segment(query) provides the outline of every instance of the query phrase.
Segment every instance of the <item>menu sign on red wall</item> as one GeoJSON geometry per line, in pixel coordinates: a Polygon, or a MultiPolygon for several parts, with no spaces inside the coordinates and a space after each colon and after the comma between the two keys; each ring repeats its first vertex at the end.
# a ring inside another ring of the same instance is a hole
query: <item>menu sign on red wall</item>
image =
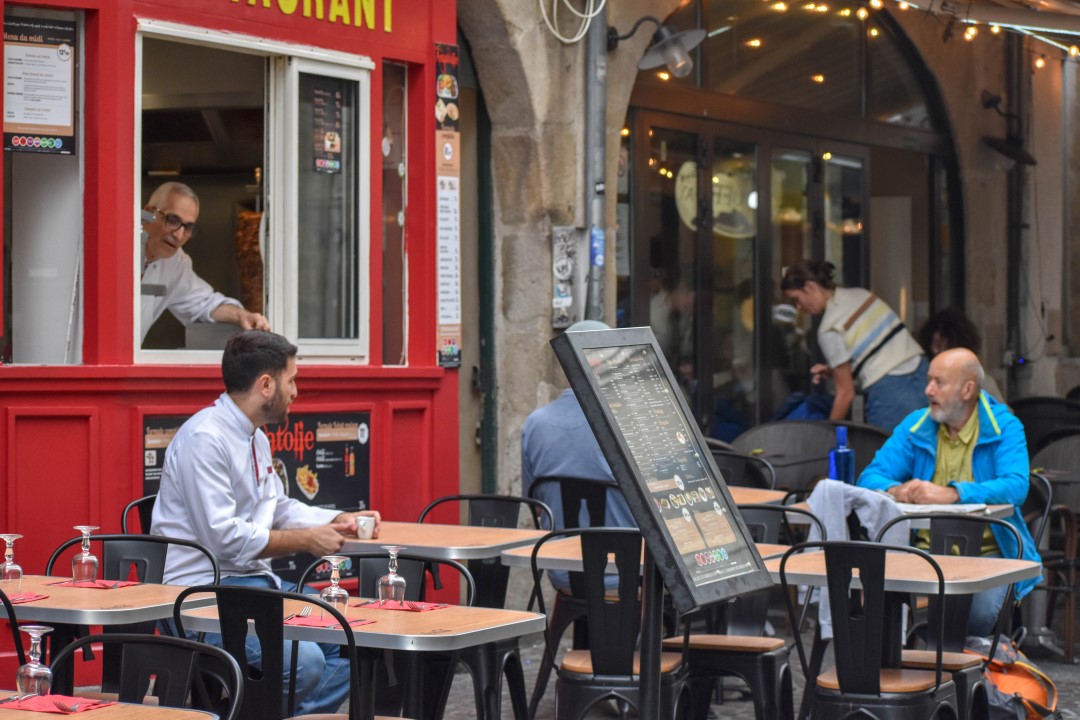
{"type": "Polygon", "coordinates": [[[75,151],[76,24],[68,21],[10,17],[4,19],[4,151],[12,151],[57,154],[71,154],[75,151]]]}
{"type": "Polygon", "coordinates": [[[332,78],[311,76],[308,82],[303,85],[312,95],[301,104],[312,108],[312,114],[314,171],[327,174],[339,174],[342,169],[342,152],[343,148],[342,123],[343,100],[346,81],[332,78]]]}

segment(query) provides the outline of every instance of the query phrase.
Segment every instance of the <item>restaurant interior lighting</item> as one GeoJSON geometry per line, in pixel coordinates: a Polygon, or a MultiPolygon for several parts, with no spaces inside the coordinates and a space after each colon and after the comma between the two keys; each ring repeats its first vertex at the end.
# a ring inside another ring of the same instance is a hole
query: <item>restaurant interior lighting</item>
{"type": "Polygon", "coordinates": [[[609,52],[613,51],[621,41],[628,39],[634,35],[644,22],[653,22],[657,27],[652,39],[652,44],[638,63],[638,68],[644,71],[665,65],[672,76],[679,78],[686,77],[693,69],[693,60],[689,53],[705,39],[706,31],[701,29],[677,31],[671,26],[663,24],[654,16],[645,16],[638,20],[626,35],[619,35],[614,27],[609,26],[607,44],[609,52]]]}

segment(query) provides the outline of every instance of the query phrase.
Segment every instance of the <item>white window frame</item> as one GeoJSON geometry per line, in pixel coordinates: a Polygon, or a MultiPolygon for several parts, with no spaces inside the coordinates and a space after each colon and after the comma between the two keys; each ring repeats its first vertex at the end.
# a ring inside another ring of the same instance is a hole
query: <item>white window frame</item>
{"type": "MultiPolygon", "coordinates": [[[[268,294],[267,316],[274,330],[299,345],[299,360],[331,364],[368,364],[370,360],[371,306],[370,285],[371,183],[371,72],[377,67],[371,57],[139,17],[136,43],[133,189],[141,188],[142,149],[141,144],[143,37],[194,44],[271,59],[266,108],[267,137],[265,182],[268,219],[267,226],[266,286],[275,289],[268,294]],[[357,264],[359,324],[358,338],[346,340],[299,338],[297,298],[297,155],[294,141],[298,120],[297,88],[299,71],[358,81],[357,105],[358,181],[357,186],[358,233],[357,264]]],[[[133,359],[136,364],[219,364],[222,351],[181,349],[149,350],[141,349],[140,314],[140,295],[133,291],[132,304],[133,359]]],[[[132,199],[132,271],[137,291],[142,270],[140,209],[138,197],[132,199]]]]}

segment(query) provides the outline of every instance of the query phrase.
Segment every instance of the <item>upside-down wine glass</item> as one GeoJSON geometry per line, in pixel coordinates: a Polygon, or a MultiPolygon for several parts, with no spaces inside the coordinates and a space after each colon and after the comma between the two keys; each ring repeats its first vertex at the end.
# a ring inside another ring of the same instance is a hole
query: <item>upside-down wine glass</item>
{"type": "Polygon", "coordinates": [[[48,666],[41,664],[41,639],[44,634],[53,631],[52,627],[40,625],[24,625],[19,628],[28,634],[31,639],[31,644],[28,654],[28,662],[17,669],[16,684],[20,699],[35,695],[48,695],[51,688],[52,674],[48,666]]]}
{"type": "Polygon", "coordinates": [[[73,528],[82,533],[82,547],[81,552],[72,558],[72,584],[83,582],[95,582],[97,578],[98,566],[98,559],[90,553],[90,535],[92,531],[99,529],[98,526],[81,525],[73,528]]]}
{"type": "Polygon", "coordinates": [[[320,595],[321,599],[332,606],[344,615],[346,614],[349,598],[347,590],[339,585],[340,579],[340,568],[346,561],[347,557],[336,555],[328,555],[321,558],[331,565],[330,585],[323,589],[320,595]]]}
{"type": "Polygon", "coordinates": [[[9,595],[20,593],[23,575],[22,568],[14,562],[13,557],[15,541],[23,537],[21,534],[0,534],[0,539],[4,539],[5,547],[4,563],[0,563],[0,584],[9,595]]]}
{"type": "Polygon", "coordinates": [[[381,547],[389,553],[388,574],[379,578],[377,585],[378,598],[380,602],[391,601],[403,602],[405,600],[406,584],[405,579],[397,574],[398,562],[398,553],[406,549],[405,546],[387,545],[381,547]]]}

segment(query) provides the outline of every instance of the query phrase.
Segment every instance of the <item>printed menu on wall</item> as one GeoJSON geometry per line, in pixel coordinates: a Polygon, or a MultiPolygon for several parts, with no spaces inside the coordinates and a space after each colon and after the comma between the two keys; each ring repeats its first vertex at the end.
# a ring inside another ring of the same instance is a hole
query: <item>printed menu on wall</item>
{"type": "Polygon", "coordinates": [[[164,463],[165,450],[179,429],[189,416],[183,415],[165,415],[161,416],[146,416],[143,420],[143,495],[156,494],[160,488],[160,481],[164,463]]]}
{"type": "Polygon", "coordinates": [[[457,45],[435,44],[436,70],[436,85],[435,89],[437,210],[436,214],[437,242],[437,330],[436,343],[438,364],[443,367],[459,367],[461,363],[461,334],[460,205],[460,95],[458,78],[459,52],[457,45]]]}
{"type": "Polygon", "coordinates": [[[77,25],[73,22],[40,18],[19,18],[9,17],[4,19],[4,151],[62,154],[72,154],[75,150],[76,43],[77,25]]]}
{"type": "Polygon", "coordinates": [[[769,577],[715,464],[649,328],[565,333],[551,342],[592,427],[677,607],[682,612],[772,585],[769,577]]]}
{"type": "Polygon", "coordinates": [[[311,97],[306,99],[312,110],[314,171],[328,174],[339,174],[342,170],[342,111],[346,80],[312,76],[311,81],[305,84],[311,93],[311,97]]]}

